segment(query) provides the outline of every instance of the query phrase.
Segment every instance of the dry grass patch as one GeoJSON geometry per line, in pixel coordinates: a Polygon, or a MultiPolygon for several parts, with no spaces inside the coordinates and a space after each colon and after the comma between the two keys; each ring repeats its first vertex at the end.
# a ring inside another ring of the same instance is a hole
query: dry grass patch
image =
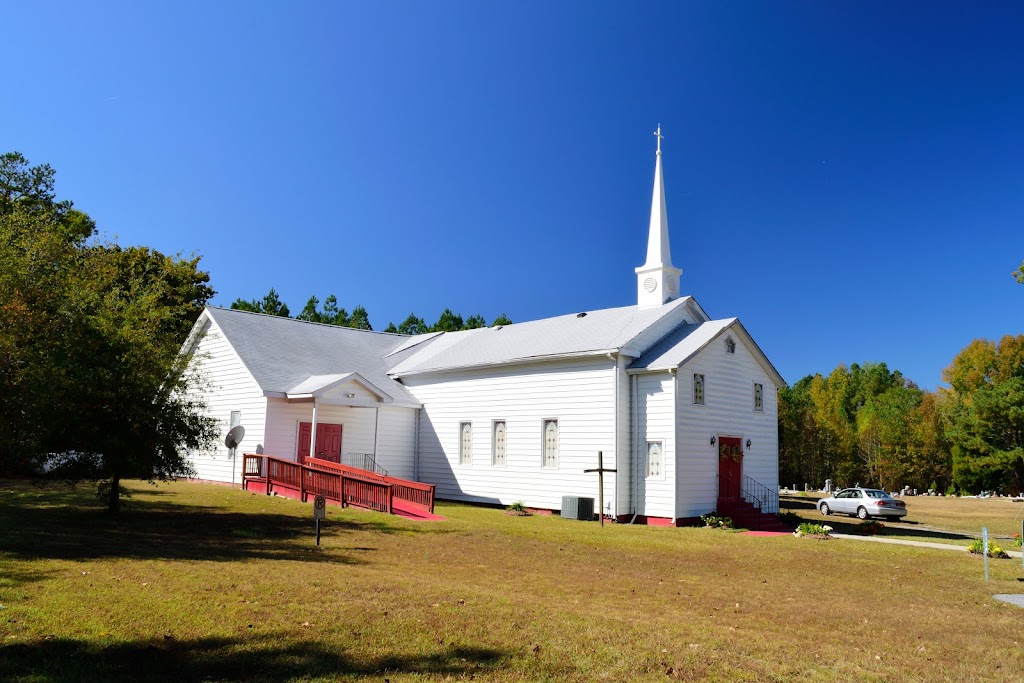
{"type": "Polygon", "coordinates": [[[754,537],[711,530],[594,525],[547,516],[511,517],[498,510],[451,504],[437,506],[449,522],[417,523],[368,512],[330,509],[320,550],[314,546],[310,506],[209,485],[181,483],[155,489],[140,484],[126,516],[114,521],[92,504],[88,494],[5,483],[0,505],[0,680],[99,681],[145,678],[155,681],[410,680],[577,681],[672,680],[1010,680],[1024,663],[1019,643],[1019,609],[991,599],[993,593],[1018,592],[1019,562],[992,562],[993,582],[982,581],[980,558],[879,544],[754,537]]]}

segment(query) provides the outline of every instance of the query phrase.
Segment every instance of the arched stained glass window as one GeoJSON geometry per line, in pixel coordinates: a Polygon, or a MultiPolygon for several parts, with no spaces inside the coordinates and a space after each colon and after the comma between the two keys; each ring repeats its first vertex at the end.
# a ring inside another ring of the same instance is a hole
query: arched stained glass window
{"type": "Polygon", "coordinates": [[[558,424],[557,420],[545,420],[543,424],[544,444],[544,457],[543,466],[553,468],[558,467],[558,449],[559,443],[558,424]]]}
{"type": "Polygon", "coordinates": [[[493,423],[492,448],[492,464],[498,466],[502,466],[506,465],[506,423],[503,421],[496,421],[493,423]]]}
{"type": "Polygon", "coordinates": [[[647,444],[647,454],[646,477],[662,477],[664,469],[663,444],[659,441],[649,441],[647,444]]]}
{"type": "Polygon", "coordinates": [[[472,463],[472,423],[468,422],[460,423],[460,437],[459,460],[461,465],[467,465],[472,463]]]}

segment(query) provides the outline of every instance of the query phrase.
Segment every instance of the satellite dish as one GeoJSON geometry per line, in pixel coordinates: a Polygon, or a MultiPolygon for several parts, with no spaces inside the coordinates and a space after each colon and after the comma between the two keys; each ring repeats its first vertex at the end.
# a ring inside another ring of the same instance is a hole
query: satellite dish
{"type": "Polygon", "coordinates": [[[237,425],[229,430],[224,441],[226,447],[230,449],[235,449],[244,437],[245,431],[243,426],[237,425]]]}

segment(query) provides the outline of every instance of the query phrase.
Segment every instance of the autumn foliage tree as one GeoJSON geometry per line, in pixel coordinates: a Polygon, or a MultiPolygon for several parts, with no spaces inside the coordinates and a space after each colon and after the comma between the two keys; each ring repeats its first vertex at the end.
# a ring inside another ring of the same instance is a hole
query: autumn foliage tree
{"type": "Polygon", "coordinates": [[[981,489],[1019,492],[1024,489],[1024,335],[1006,335],[997,342],[983,339],[974,340],[958,354],[944,372],[943,378],[951,387],[947,393],[948,437],[952,447],[954,481],[958,487],[971,490],[981,489]]]}
{"type": "Polygon", "coordinates": [[[812,482],[819,486],[828,478],[841,485],[865,484],[892,490],[908,485],[920,489],[948,485],[951,479],[951,460],[944,430],[941,396],[921,390],[898,371],[890,371],[885,363],[867,363],[863,365],[839,366],[828,375],[810,375],[779,392],[780,476],[783,482],[812,482]]]}

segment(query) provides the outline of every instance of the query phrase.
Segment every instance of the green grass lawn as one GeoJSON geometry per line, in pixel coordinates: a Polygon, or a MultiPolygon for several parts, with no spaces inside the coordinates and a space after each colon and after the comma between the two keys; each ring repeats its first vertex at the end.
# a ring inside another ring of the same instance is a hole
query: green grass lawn
{"type": "Polygon", "coordinates": [[[385,680],[590,681],[671,680],[752,681],[1017,681],[1024,664],[1020,609],[992,600],[993,593],[1024,592],[1020,561],[992,560],[992,581],[984,583],[980,558],[957,553],[849,541],[754,537],[718,530],[605,526],[545,516],[510,517],[497,510],[439,503],[445,522],[419,523],[369,512],[331,508],[320,549],[314,546],[311,506],[211,485],[180,483],[156,487],[132,482],[134,495],[121,519],[110,519],[87,492],[0,481],[0,681],[328,681],[385,680]]]}

